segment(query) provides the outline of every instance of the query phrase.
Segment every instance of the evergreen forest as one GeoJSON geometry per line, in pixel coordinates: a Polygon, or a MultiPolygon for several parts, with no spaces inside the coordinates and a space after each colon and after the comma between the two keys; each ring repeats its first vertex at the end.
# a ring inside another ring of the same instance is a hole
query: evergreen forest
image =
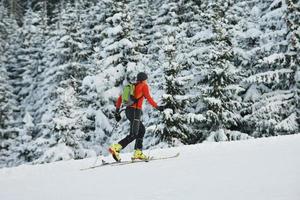
{"type": "MultiPolygon", "coordinates": [[[[115,103],[124,86],[135,80],[138,72],[148,73],[148,82],[153,98],[161,105],[165,105],[166,109],[162,113],[144,102],[142,119],[146,129],[144,144],[145,149],[158,148],[209,142],[231,141],[300,133],[300,0],[91,0],[87,1],[79,0],[0,0],[0,167],[10,167],[25,163],[36,164],[71,159],[80,159],[97,155],[106,155],[108,146],[129,134],[129,123],[123,112],[121,121],[117,125],[114,117],[115,103]]],[[[132,145],[124,151],[133,151],[132,145]]]]}

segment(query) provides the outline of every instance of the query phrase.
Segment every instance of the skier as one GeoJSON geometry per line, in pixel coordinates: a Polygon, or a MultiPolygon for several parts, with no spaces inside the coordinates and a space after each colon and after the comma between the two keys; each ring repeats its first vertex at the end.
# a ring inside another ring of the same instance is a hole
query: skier
{"type": "MultiPolygon", "coordinates": [[[[160,111],[164,110],[164,106],[158,106],[151,96],[149,91],[149,87],[146,81],[148,77],[146,73],[140,72],[137,76],[137,81],[135,84],[134,94],[135,102],[132,104],[127,106],[125,110],[126,117],[130,122],[130,134],[116,144],[114,144],[109,147],[109,151],[112,155],[115,160],[119,162],[121,161],[120,154],[119,156],[120,151],[126,147],[130,143],[135,140],[135,150],[133,155],[132,160],[147,160],[150,158],[142,152],[143,143],[143,139],[145,132],[145,128],[142,122],[140,121],[142,113],[142,105],[145,97],[149,103],[155,108],[160,111]]],[[[120,109],[122,102],[122,95],[120,95],[116,103],[116,107],[115,118],[118,123],[121,118],[120,113],[120,109]]]]}

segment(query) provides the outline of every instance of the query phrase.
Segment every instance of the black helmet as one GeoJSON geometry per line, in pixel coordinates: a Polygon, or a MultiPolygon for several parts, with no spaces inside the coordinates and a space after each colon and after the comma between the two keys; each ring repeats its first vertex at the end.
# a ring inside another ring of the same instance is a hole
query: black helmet
{"type": "Polygon", "coordinates": [[[142,81],[147,80],[148,77],[146,73],[142,72],[141,72],[139,73],[138,73],[137,77],[137,81],[142,81]]]}

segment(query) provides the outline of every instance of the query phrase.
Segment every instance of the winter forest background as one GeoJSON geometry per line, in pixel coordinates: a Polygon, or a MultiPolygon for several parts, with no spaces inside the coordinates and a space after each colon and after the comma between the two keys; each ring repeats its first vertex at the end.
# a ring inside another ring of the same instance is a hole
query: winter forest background
{"type": "MultiPolygon", "coordinates": [[[[154,99],[168,108],[162,114],[145,102],[143,120],[147,128],[144,144],[146,149],[214,141],[240,140],[245,139],[299,133],[300,55],[300,4],[298,0],[108,0],[41,1],[32,0],[0,0],[0,167],[18,165],[24,163],[42,163],[71,158],[78,159],[107,153],[107,146],[128,134],[129,126],[124,115],[117,129],[112,132],[115,122],[113,116],[115,100],[125,84],[133,80],[138,72],[143,71],[149,75],[148,81],[154,99]]],[[[132,151],[131,146],[125,151],[132,151]]]]}

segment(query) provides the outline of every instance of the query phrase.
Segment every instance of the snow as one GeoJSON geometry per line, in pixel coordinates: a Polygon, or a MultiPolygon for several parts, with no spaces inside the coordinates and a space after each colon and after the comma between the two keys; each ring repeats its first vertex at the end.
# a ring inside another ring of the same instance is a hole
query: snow
{"type": "Polygon", "coordinates": [[[118,26],[110,28],[107,28],[106,33],[109,37],[110,37],[120,34],[123,30],[122,26],[120,25],[118,25],[118,26]]]}
{"type": "Polygon", "coordinates": [[[300,80],[300,71],[297,71],[295,75],[295,80],[299,82],[300,80]]]}
{"type": "Polygon", "coordinates": [[[252,83],[267,83],[280,82],[280,76],[284,74],[287,76],[289,76],[294,72],[290,69],[280,69],[278,70],[270,71],[256,74],[245,79],[244,81],[252,83]]]}
{"type": "Polygon", "coordinates": [[[221,107],[222,103],[221,100],[213,97],[205,97],[207,98],[203,98],[208,102],[209,102],[209,104],[215,105],[219,107],[221,107]]]}
{"type": "Polygon", "coordinates": [[[244,97],[244,101],[254,101],[258,99],[259,99],[260,94],[261,95],[259,91],[257,90],[257,86],[258,85],[254,84],[250,86],[246,93],[244,97]]]}
{"type": "Polygon", "coordinates": [[[198,114],[188,113],[186,117],[187,119],[187,123],[194,123],[195,121],[202,122],[200,121],[205,121],[206,118],[201,114],[198,114]]]}
{"type": "Polygon", "coordinates": [[[223,141],[227,141],[227,137],[225,131],[223,129],[219,129],[219,130],[212,132],[208,138],[205,140],[208,142],[223,141]]]}
{"type": "Polygon", "coordinates": [[[245,34],[246,38],[247,37],[255,38],[258,37],[263,33],[255,27],[256,28],[250,28],[245,34]]]}
{"type": "Polygon", "coordinates": [[[258,16],[261,11],[259,8],[260,7],[254,6],[251,10],[251,12],[250,12],[252,16],[258,16]]]}
{"type": "Polygon", "coordinates": [[[299,125],[297,122],[297,118],[296,113],[292,113],[291,115],[281,122],[276,125],[275,128],[277,130],[285,130],[289,132],[293,132],[295,129],[296,131],[299,125]]]}
{"type": "Polygon", "coordinates": [[[263,61],[265,63],[266,63],[270,64],[275,63],[276,60],[283,60],[285,57],[286,56],[282,53],[277,53],[273,54],[269,56],[264,58],[263,61]]]}
{"type": "Polygon", "coordinates": [[[67,146],[63,143],[61,143],[47,150],[44,154],[41,159],[42,161],[47,160],[45,161],[51,162],[61,160],[69,160],[74,157],[74,153],[71,148],[67,146]]]}
{"type": "Polygon", "coordinates": [[[34,127],[33,119],[30,114],[31,113],[26,112],[25,116],[24,117],[23,122],[25,123],[25,127],[28,128],[34,127]]]}
{"type": "MultiPolygon", "coordinates": [[[[0,193],[1,199],[10,200],[51,200],[55,199],[90,200],[97,200],[102,199],[117,200],[121,199],[126,200],[138,199],[147,200],[164,200],[201,199],[218,200],[222,199],[239,200],[295,200],[300,199],[300,161],[299,157],[300,149],[300,135],[294,135],[233,142],[209,143],[166,149],[159,149],[144,152],[154,156],[172,155],[178,152],[182,153],[178,158],[119,166],[108,166],[85,171],[79,170],[95,163],[95,158],[73,161],[75,160],[57,162],[43,165],[24,165],[14,168],[5,168],[0,170],[0,193]]],[[[124,160],[129,159],[130,154],[121,154],[124,160]]],[[[105,156],[106,161],[112,159],[105,156]]]]}
{"type": "Polygon", "coordinates": [[[105,130],[111,130],[112,128],[109,122],[101,110],[97,110],[99,111],[96,111],[96,120],[95,118],[96,124],[96,129],[105,130]]]}
{"type": "Polygon", "coordinates": [[[211,39],[216,36],[214,34],[212,31],[213,30],[207,29],[206,30],[196,33],[195,37],[194,35],[192,39],[194,41],[203,41],[211,39]]]}

